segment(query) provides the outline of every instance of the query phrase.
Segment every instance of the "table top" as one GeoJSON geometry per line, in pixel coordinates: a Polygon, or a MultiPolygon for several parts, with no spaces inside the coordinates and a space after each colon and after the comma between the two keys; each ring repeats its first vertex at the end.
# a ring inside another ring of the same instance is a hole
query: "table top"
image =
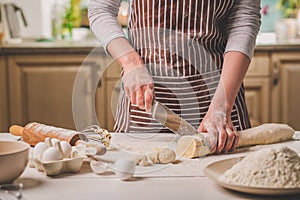
{"type": "MultiPolygon", "coordinates": [[[[34,168],[27,167],[24,172],[15,182],[18,183],[23,183],[24,187],[22,194],[23,199],[30,200],[41,199],[45,200],[60,199],[68,200],[97,199],[111,199],[115,200],[122,199],[141,199],[145,200],[150,199],[164,199],[168,200],[185,199],[286,199],[286,196],[280,197],[274,197],[259,196],[235,192],[223,188],[207,178],[201,172],[196,176],[189,176],[189,173],[172,176],[161,176],[158,174],[151,176],[138,176],[129,181],[121,181],[116,176],[111,174],[101,175],[94,174],[90,168],[88,163],[85,163],[79,173],[62,174],[54,177],[48,177],[43,173],[38,171],[34,168]]],[[[229,155],[222,155],[218,156],[212,155],[205,158],[194,159],[188,164],[187,169],[192,169],[193,165],[197,165],[202,166],[201,163],[210,163],[217,160],[221,160],[230,157],[238,157],[247,154],[248,151],[237,150],[237,152],[229,155]]],[[[289,141],[270,145],[260,145],[248,148],[249,152],[263,148],[286,145],[291,147],[300,153],[300,141],[289,141]]],[[[0,134],[0,140],[16,140],[17,138],[7,134],[0,134]]],[[[0,190],[0,200],[8,200],[8,194],[0,190]]],[[[289,199],[299,199],[300,195],[288,196],[289,199]]],[[[171,165],[169,169],[173,169],[171,165]]]]}

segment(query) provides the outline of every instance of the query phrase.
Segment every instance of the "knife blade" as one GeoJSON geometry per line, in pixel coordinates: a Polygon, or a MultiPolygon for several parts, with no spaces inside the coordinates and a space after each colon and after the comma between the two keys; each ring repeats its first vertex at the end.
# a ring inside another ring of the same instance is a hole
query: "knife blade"
{"type": "Polygon", "coordinates": [[[152,110],[151,108],[152,116],[153,118],[164,126],[168,128],[173,132],[176,134],[181,135],[190,135],[197,134],[198,132],[194,127],[185,120],[171,110],[167,107],[159,102],[155,100],[154,100],[152,104],[152,110]]]}

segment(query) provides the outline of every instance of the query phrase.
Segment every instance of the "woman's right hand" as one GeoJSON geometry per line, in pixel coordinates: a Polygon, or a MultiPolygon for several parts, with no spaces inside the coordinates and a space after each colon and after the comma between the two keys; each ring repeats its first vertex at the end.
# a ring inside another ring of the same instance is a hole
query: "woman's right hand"
{"type": "Polygon", "coordinates": [[[132,104],[137,105],[140,109],[144,109],[150,113],[152,105],[152,101],[154,97],[154,87],[153,80],[149,73],[148,69],[145,66],[144,62],[140,56],[132,47],[129,43],[127,39],[121,37],[113,40],[108,44],[107,49],[111,56],[115,58],[122,67],[123,69],[122,83],[127,96],[130,100],[132,104]]]}
{"type": "Polygon", "coordinates": [[[149,73],[148,69],[145,67],[144,63],[139,54],[135,51],[131,51],[122,56],[118,59],[122,66],[123,70],[122,82],[125,92],[127,96],[130,100],[132,104],[137,105],[141,109],[146,110],[147,113],[151,112],[152,102],[154,95],[154,87],[153,80],[149,73]]]}
{"type": "Polygon", "coordinates": [[[154,87],[153,80],[149,73],[147,69],[144,65],[141,65],[127,70],[124,67],[124,74],[122,78],[122,81],[125,92],[127,96],[130,100],[132,104],[136,105],[141,109],[146,110],[147,113],[151,112],[152,102],[152,101],[154,97],[154,87]]]}

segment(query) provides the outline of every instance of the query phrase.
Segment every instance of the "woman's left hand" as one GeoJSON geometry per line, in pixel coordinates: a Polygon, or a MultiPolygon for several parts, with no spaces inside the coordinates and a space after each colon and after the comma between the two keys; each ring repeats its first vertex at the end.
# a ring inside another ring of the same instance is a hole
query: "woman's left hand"
{"type": "Polygon", "coordinates": [[[236,131],[232,123],[231,119],[230,114],[226,114],[225,112],[218,109],[209,109],[202,121],[198,129],[199,132],[203,132],[209,134],[211,139],[210,141],[212,146],[212,152],[214,152],[217,154],[231,152],[234,150],[238,142],[238,136],[236,131]]]}

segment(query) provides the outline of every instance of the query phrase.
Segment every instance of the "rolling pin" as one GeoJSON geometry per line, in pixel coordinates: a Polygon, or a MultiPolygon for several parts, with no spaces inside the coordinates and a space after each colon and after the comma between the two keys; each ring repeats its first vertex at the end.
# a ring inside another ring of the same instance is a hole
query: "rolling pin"
{"type": "MultiPolygon", "coordinates": [[[[269,123],[270,124],[265,124],[252,128],[240,131],[237,132],[239,139],[237,147],[241,147],[257,145],[262,145],[275,143],[285,141],[291,139],[295,132],[294,129],[289,126],[285,124],[281,124],[269,123]]],[[[210,148],[209,141],[209,135],[206,133],[201,133],[194,135],[189,135],[183,136],[178,140],[176,150],[176,155],[185,157],[190,158],[202,157],[212,153],[210,148]]]]}
{"type": "Polygon", "coordinates": [[[29,123],[24,127],[16,125],[11,126],[9,130],[10,133],[16,136],[21,136],[23,139],[23,141],[31,145],[31,146],[35,146],[38,142],[44,142],[46,137],[47,138],[55,138],[69,142],[71,145],[75,145],[76,141],[81,140],[87,140],[86,136],[85,135],[80,133],[73,130],[70,130],[47,125],[35,122],[31,122],[33,123],[29,123]]]}

